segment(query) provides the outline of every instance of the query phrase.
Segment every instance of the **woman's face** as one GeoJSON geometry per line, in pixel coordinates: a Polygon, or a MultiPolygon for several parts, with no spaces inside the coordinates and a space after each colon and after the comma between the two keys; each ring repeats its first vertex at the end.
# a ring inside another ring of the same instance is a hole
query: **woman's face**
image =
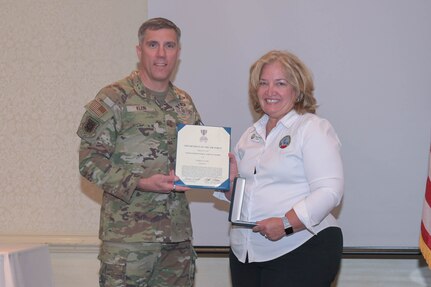
{"type": "Polygon", "coordinates": [[[288,84],[287,76],[280,62],[276,62],[264,65],[262,69],[257,93],[260,105],[265,114],[266,114],[272,119],[278,121],[288,113],[294,106],[296,98],[296,93],[292,85],[288,84]]]}

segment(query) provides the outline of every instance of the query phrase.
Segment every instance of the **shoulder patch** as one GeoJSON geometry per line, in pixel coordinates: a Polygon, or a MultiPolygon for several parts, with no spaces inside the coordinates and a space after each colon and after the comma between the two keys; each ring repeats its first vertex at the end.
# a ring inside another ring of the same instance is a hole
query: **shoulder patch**
{"type": "Polygon", "coordinates": [[[106,99],[103,100],[99,98],[96,98],[87,104],[85,107],[88,113],[92,116],[99,121],[103,122],[107,120],[113,116],[113,113],[111,107],[109,104],[110,103],[114,104],[113,103],[110,99],[108,103],[107,104],[106,99]]]}
{"type": "Polygon", "coordinates": [[[96,120],[91,117],[87,117],[86,121],[83,124],[83,130],[88,133],[92,133],[96,130],[99,125],[99,124],[96,120]]]}
{"type": "Polygon", "coordinates": [[[97,130],[100,125],[99,121],[91,115],[87,113],[82,120],[77,133],[82,138],[90,138],[95,136],[97,130]]]}
{"type": "Polygon", "coordinates": [[[87,107],[88,111],[92,112],[95,115],[100,118],[104,116],[108,111],[101,102],[97,99],[93,100],[87,105],[87,107]]]}

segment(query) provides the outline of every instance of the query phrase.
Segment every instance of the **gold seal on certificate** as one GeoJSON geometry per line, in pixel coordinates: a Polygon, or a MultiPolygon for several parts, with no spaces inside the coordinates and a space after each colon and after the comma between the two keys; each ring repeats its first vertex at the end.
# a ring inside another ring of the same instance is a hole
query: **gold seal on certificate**
{"type": "Polygon", "coordinates": [[[228,154],[230,150],[230,139],[231,129],[224,127],[218,127],[195,125],[187,125],[181,124],[177,126],[177,147],[175,173],[180,179],[175,184],[197,188],[226,190],[230,190],[229,171],[229,159],[228,154]]]}

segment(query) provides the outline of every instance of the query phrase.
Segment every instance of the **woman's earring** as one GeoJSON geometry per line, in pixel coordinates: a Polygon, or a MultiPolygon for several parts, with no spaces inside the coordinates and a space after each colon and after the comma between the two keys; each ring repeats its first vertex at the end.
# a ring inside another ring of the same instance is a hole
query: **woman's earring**
{"type": "Polygon", "coordinates": [[[301,92],[300,92],[296,100],[296,103],[298,103],[302,101],[304,97],[304,94],[301,92]]]}

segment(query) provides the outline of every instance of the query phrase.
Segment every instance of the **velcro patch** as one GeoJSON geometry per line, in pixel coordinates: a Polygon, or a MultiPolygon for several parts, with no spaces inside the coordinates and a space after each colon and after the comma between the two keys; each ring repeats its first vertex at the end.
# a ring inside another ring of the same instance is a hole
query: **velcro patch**
{"type": "Polygon", "coordinates": [[[127,111],[130,112],[154,112],[155,110],[156,109],[143,105],[128,105],[130,106],[126,106],[127,111]]]}
{"type": "Polygon", "coordinates": [[[96,134],[97,130],[100,126],[100,122],[90,114],[86,113],[83,118],[81,122],[78,130],[77,133],[79,137],[88,139],[89,138],[93,138],[96,134]]]}
{"type": "Polygon", "coordinates": [[[89,111],[90,111],[100,118],[108,112],[108,111],[104,106],[99,100],[95,99],[89,103],[87,107],[89,111]]]}
{"type": "Polygon", "coordinates": [[[114,114],[111,108],[105,101],[98,98],[96,98],[87,104],[85,107],[88,113],[92,115],[97,121],[102,123],[106,121],[111,118],[114,114]]]}
{"type": "Polygon", "coordinates": [[[91,117],[88,117],[86,121],[83,124],[83,128],[86,133],[91,134],[96,130],[99,125],[99,124],[96,120],[91,117]]]}

